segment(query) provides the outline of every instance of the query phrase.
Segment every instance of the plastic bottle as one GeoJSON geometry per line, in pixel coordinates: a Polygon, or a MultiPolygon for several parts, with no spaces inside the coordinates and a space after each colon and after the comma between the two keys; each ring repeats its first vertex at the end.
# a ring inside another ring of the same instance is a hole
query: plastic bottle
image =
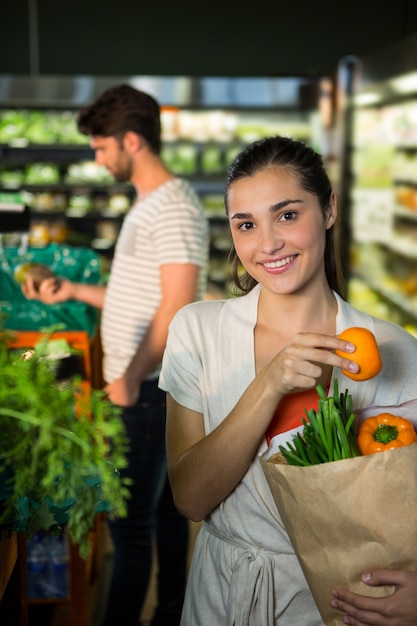
{"type": "Polygon", "coordinates": [[[51,537],[49,548],[49,565],[48,588],[48,597],[61,598],[69,596],[69,568],[68,564],[69,560],[68,545],[66,533],[63,531],[58,537],[51,537]]]}
{"type": "Polygon", "coordinates": [[[41,533],[37,533],[32,537],[27,540],[27,565],[28,585],[27,590],[29,598],[42,598],[46,597],[46,589],[48,574],[48,564],[49,558],[46,543],[45,545],[44,537],[41,533]]]}

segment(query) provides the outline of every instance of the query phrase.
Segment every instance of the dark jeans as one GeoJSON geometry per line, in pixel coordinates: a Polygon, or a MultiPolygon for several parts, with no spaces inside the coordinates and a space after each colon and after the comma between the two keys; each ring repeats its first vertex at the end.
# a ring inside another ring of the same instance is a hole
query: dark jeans
{"type": "Polygon", "coordinates": [[[158,557],[158,604],[152,626],[179,626],[185,588],[188,541],[188,522],[175,508],[167,476],[165,446],[165,392],[157,388],[157,381],[143,383],[137,405],[125,408],[122,415],[130,440],[130,451],[128,455],[128,468],[121,473],[136,481],[130,489],[131,497],[128,501],[128,517],[109,521],[109,526],[115,550],[113,572],[103,626],[133,626],[137,624],[144,602],[149,583],[152,561],[152,536],[156,534],[158,557]]]}

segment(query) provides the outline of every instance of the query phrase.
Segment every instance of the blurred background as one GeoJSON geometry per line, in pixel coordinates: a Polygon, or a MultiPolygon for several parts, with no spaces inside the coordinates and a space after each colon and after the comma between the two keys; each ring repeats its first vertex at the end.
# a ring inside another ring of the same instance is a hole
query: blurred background
{"type": "MultiPolygon", "coordinates": [[[[333,1],[257,3],[249,8],[233,2],[140,3],[127,0],[74,0],[67,4],[51,0],[16,0],[2,4],[0,50],[0,264],[4,281],[12,265],[34,251],[45,256],[49,249],[74,263],[83,250],[95,256],[91,261],[106,278],[110,269],[114,245],[125,214],[135,197],[130,184],[116,184],[105,170],[97,166],[87,140],[76,131],[75,118],[78,109],[112,85],[125,82],[153,94],[161,104],[164,146],[163,156],[171,170],[190,179],[202,199],[211,227],[208,297],[230,296],[227,263],[230,239],[224,213],[223,186],[228,165],[245,144],[264,136],[280,133],[301,139],[322,153],[339,201],[338,239],[348,280],[348,301],[376,316],[395,321],[417,336],[417,4],[411,0],[382,1],[375,5],[353,0],[342,5],[333,1]]],[[[72,624],[91,624],[85,609],[70,609],[72,624]]],[[[5,294],[4,282],[0,281],[0,309],[11,305],[5,294]]],[[[99,356],[92,368],[100,369],[99,356]]]]}
{"type": "Polygon", "coordinates": [[[112,84],[127,82],[152,93],[161,104],[164,140],[163,156],[173,171],[188,177],[199,192],[211,222],[210,285],[214,293],[228,294],[226,259],[230,243],[223,207],[223,182],[228,163],[245,144],[261,136],[278,133],[303,139],[322,153],[340,200],[340,245],[349,277],[349,298],[374,313],[393,319],[415,332],[417,311],[415,260],[417,188],[416,152],[417,90],[412,73],[417,70],[417,5],[410,0],[379,3],[378,9],[355,0],[342,9],[333,2],[260,4],[251,9],[236,4],[152,3],[72,0],[70,7],[50,0],[17,0],[2,7],[3,30],[0,45],[0,189],[0,200],[22,202],[30,208],[30,245],[43,246],[53,243],[88,247],[98,252],[106,273],[123,216],[134,198],[130,185],[115,185],[106,171],[96,165],[85,138],[76,131],[74,117],[78,109],[112,84]]]}

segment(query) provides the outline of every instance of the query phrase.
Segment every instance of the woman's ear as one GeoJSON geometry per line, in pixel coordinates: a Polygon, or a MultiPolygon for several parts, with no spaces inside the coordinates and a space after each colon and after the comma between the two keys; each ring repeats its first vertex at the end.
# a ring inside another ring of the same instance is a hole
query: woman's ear
{"type": "Polygon", "coordinates": [[[330,229],[336,221],[337,217],[337,203],[336,196],[334,192],[332,192],[331,195],[328,206],[326,210],[325,219],[326,230],[330,229]]]}

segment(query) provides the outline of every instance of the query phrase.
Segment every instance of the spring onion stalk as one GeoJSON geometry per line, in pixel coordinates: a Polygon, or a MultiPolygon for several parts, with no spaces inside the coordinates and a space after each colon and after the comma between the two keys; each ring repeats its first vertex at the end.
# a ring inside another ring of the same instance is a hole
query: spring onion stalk
{"type": "Polygon", "coordinates": [[[281,445],[279,450],[289,465],[307,466],[361,456],[353,428],[355,417],[352,406],[352,398],[348,391],[339,394],[338,379],[334,380],[333,396],[327,396],[325,388],[321,385],[315,386],[319,399],[317,412],[313,409],[305,410],[306,417],[302,417],[303,429],[302,435],[299,431],[293,438],[292,442],[287,442],[285,446],[281,445]]]}

